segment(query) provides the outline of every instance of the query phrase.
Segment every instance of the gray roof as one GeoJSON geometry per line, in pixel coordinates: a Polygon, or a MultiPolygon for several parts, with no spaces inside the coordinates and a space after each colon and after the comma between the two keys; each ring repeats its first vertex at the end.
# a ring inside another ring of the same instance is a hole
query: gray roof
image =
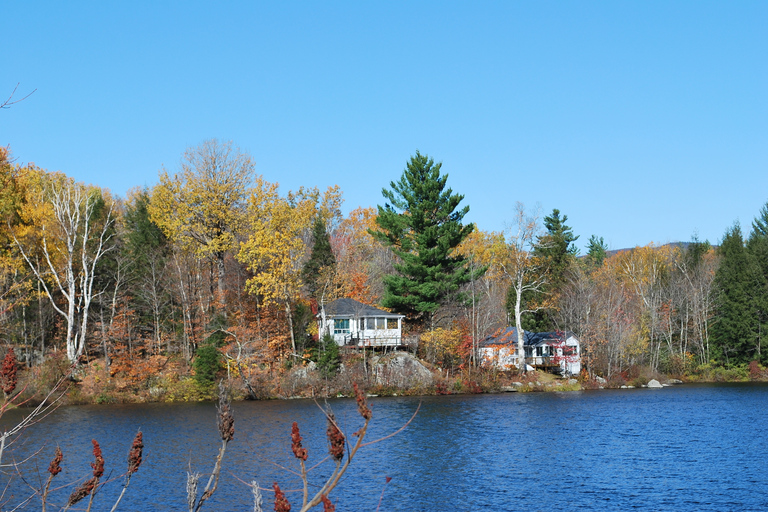
{"type": "Polygon", "coordinates": [[[378,317],[399,318],[404,316],[385,311],[349,298],[342,298],[333,301],[325,305],[325,309],[327,317],[378,317]]]}
{"type": "MultiPolygon", "coordinates": [[[[517,341],[517,331],[515,327],[508,327],[504,329],[500,329],[493,335],[488,336],[479,342],[479,347],[485,347],[495,345],[516,345],[517,341]]],[[[524,345],[528,345],[532,333],[524,330],[523,335],[524,345]]]]}
{"type": "MultiPolygon", "coordinates": [[[[534,346],[548,342],[562,343],[571,336],[575,337],[574,333],[567,331],[561,331],[534,333],[527,331],[523,331],[523,340],[525,346],[534,346]]],[[[517,344],[516,327],[508,327],[499,331],[493,335],[487,337],[480,342],[479,347],[485,347],[495,345],[500,345],[517,344]]]]}

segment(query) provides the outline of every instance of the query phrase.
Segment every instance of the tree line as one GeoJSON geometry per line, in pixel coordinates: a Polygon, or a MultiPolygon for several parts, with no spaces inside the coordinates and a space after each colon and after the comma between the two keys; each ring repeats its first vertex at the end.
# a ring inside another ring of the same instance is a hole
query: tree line
{"type": "Polygon", "coordinates": [[[62,173],[16,164],[7,148],[0,151],[0,239],[0,336],[30,367],[57,353],[71,362],[102,358],[107,365],[134,372],[157,356],[175,356],[191,365],[201,349],[214,347],[237,372],[277,371],[310,359],[322,340],[314,317],[327,302],[344,296],[407,315],[407,336],[420,339],[419,351],[431,363],[454,370],[476,366],[478,342],[509,324],[533,331],[573,331],[582,342],[585,367],[592,373],[610,377],[641,365],[669,373],[688,373],[700,367],[767,361],[762,339],[768,323],[768,206],[763,208],[745,239],[738,224],[728,230],[718,248],[703,241],[609,252],[602,238],[592,235],[583,256],[574,247],[577,237],[558,208],[545,216],[519,202],[509,213],[512,227],[504,232],[487,232],[463,220],[470,208],[449,186],[441,164],[418,152],[409,159],[400,178],[382,190],[383,205],[342,213],[343,195],[339,186],[285,191],[255,173],[252,157],[231,143],[209,140],[184,152],[177,172],[161,170],[155,187],[133,189],[123,199],[98,186],[78,183],[62,173]]]}

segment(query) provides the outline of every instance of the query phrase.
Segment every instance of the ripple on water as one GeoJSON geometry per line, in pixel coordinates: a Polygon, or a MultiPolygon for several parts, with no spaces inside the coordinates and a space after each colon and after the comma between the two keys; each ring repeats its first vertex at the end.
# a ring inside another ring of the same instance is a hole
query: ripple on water
{"type": "MultiPolygon", "coordinates": [[[[768,387],[761,385],[723,385],[719,386],[681,386],[659,390],[643,390],[372,399],[374,418],[369,439],[386,436],[405,423],[421,401],[420,413],[404,433],[363,450],[337,491],[338,511],[374,510],[383,491],[382,510],[425,511],[464,510],[761,510],[768,507],[768,481],[765,470],[768,453],[768,387]],[[385,486],[386,476],[394,478],[385,486]]],[[[186,470],[208,473],[218,446],[213,404],[66,407],[27,432],[26,444],[13,446],[13,456],[18,459],[42,447],[37,467],[45,469],[57,443],[65,453],[61,483],[88,476],[92,437],[100,440],[111,476],[121,474],[130,443],[139,426],[144,432],[146,460],[129,490],[123,510],[184,510],[186,470]]],[[[290,424],[298,420],[312,462],[326,453],[324,415],[311,400],[235,403],[236,437],[227,453],[220,487],[210,502],[210,510],[252,510],[249,491],[240,481],[258,480],[264,488],[279,480],[283,488],[298,488],[299,481],[283,468],[296,468],[290,454],[290,424]]],[[[330,400],[340,424],[350,432],[361,426],[354,400],[330,400]]],[[[120,485],[108,485],[99,497],[105,505],[116,497],[120,485]]],[[[12,479],[11,487],[18,497],[25,491],[19,479],[12,479]]],[[[328,467],[313,472],[315,482],[327,475],[328,467]]],[[[69,491],[55,493],[54,501],[61,505],[69,491]]],[[[3,426],[14,420],[14,412],[3,419],[3,426]]]]}

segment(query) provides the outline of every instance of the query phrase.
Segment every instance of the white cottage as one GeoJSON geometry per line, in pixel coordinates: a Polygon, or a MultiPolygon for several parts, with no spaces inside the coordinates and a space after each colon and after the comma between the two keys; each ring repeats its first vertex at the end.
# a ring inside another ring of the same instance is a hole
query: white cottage
{"type": "MultiPolygon", "coordinates": [[[[581,371],[581,355],[579,341],[572,332],[562,331],[538,333],[531,333],[524,330],[523,337],[525,356],[525,363],[531,367],[561,374],[576,375],[581,371]]],[[[518,362],[518,356],[516,348],[517,340],[516,328],[509,327],[484,339],[480,344],[480,355],[482,363],[505,369],[517,368],[518,362]]]]}
{"type": "Polygon", "coordinates": [[[320,336],[329,332],[339,346],[346,345],[372,347],[394,347],[402,345],[402,321],[404,315],[390,313],[374,307],[349,298],[341,298],[326,304],[317,316],[320,336]]]}

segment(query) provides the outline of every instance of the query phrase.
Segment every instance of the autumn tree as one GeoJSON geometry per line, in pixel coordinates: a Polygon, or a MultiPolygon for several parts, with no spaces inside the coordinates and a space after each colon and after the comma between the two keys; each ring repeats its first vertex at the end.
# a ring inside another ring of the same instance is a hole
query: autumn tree
{"type": "Polygon", "coordinates": [[[237,247],[237,235],[244,225],[246,206],[254,169],[250,155],[233,146],[232,142],[221,142],[213,138],[185,152],[182,159],[180,172],[170,176],[164,169],[160,174],[160,182],[153,190],[149,209],[150,217],[173,242],[193,249],[198,257],[204,259],[210,258],[215,263],[217,287],[220,300],[224,300],[225,290],[225,255],[237,247]]]}
{"type": "Polygon", "coordinates": [[[469,210],[469,206],[458,209],[463,197],[446,187],[448,174],[441,174],[441,163],[434,164],[434,160],[418,152],[410,159],[400,179],[390,183],[390,189],[383,189],[382,193],[387,202],[378,208],[377,224],[378,229],[371,232],[377,239],[391,248],[399,260],[394,266],[397,273],[387,275],[384,279],[386,289],[382,305],[421,321],[428,318],[434,321],[434,314],[443,301],[456,294],[460,286],[472,278],[464,257],[454,250],[472,231],[475,226],[462,224],[462,220],[469,210]]]}
{"type": "Polygon", "coordinates": [[[68,360],[75,362],[84,351],[89,322],[90,307],[95,295],[94,282],[97,267],[106,253],[112,249],[113,200],[98,188],[82,185],[60,174],[49,175],[38,169],[28,169],[24,177],[27,182],[27,196],[21,223],[13,231],[14,242],[57,313],[64,319],[66,326],[65,340],[68,360]],[[59,295],[64,299],[62,304],[59,300],[59,295]]]}
{"type": "Polygon", "coordinates": [[[23,201],[23,194],[18,179],[19,168],[11,162],[10,150],[0,147],[0,319],[1,323],[7,326],[9,322],[8,316],[14,307],[23,304],[21,298],[27,295],[23,272],[25,263],[14,250],[14,243],[12,235],[12,228],[19,222],[18,213],[23,201]]]}
{"type": "Polygon", "coordinates": [[[366,304],[377,304],[384,293],[383,280],[385,275],[394,272],[392,251],[373,237],[370,232],[376,229],[376,210],[372,208],[358,208],[351,211],[331,236],[331,245],[337,261],[337,284],[340,296],[351,298],[366,304]]]}
{"type": "Polygon", "coordinates": [[[301,278],[302,260],[305,253],[304,232],[310,225],[316,213],[316,201],[304,194],[290,194],[284,198],[279,195],[277,183],[270,183],[258,177],[249,200],[248,211],[248,239],[241,244],[237,259],[248,267],[252,274],[246,285],[247,290],[260,298],[263,305],[278,304],[283,306],[291,336],[291,350],[296,354],[296,335],[294,328],[292,307],[294,300],[298,295],[302,283],[301,278]]]}
{"type": "Polygon", "coordinates": [[[476,229],[466,238],[458,248],[459,253],[464,255],[473,278],[465,284],[462,290],[467,299],[466,309],[469,325],[469,334],[471,338],[470,355],[474,363],[477,353],[479,340],[497,330],[507,325],[507,316],[505,308],[505,296],[509,287],[506,283],[503,271],[495,259],[494,247],[503,243],[503,234],[494,232],[485,232],[476,229]]]}
{"type": "Polygon", "coordinates": [[[696,236],[675,262],[677,272],[680,277],[680,288],[681,330],[680,357],[684,358],[690,351],[696,354],[698,364],[707,364],[710,360],[710,325],[714,304],[713,284],[718,261],[714,248],[706,241],[702,242],[696,236]]]}

